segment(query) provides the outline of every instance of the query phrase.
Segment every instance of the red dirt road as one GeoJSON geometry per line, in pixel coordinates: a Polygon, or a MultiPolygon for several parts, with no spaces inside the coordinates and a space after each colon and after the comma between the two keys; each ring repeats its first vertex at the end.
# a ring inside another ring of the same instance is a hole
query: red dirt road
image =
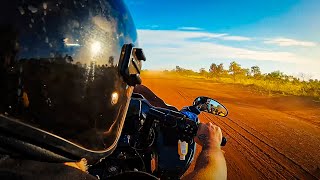
{"type": "Polygon", "coordinates": [[[228,143],[224,148],[228,171],[228,179],[320,179],[320,103],[309,98],[276,96],[272,97],[258,94],[240,86],[236,85],[214,83],[205,80],[169,77],[162,74],[144,73],[142,76],[144,85],[148,87],[156,94],[169,104],[173,105],[180,109],[184,106],[191,105],[194,99],[199,96],[208,96],[217,100],[223,104],[228,108],[229,112],[228,118],[222,118],[209,114],[201,113],[200,118],[201,122],[206,122],[210,121],[221,127],[223,134],[228,139],[228,143]]]}

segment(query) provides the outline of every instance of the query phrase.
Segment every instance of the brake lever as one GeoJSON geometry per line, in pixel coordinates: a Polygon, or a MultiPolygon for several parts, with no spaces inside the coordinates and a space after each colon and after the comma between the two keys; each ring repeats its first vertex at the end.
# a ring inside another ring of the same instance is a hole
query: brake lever
{"type": "MultiPolygon", "coordinates": [[[[191,127],[192,125],[194,130],[191,129],[190,134],[193,134],[193,137],[191,138],[195,137],[198,130],[198,127],[199,123],[197,123],[188,118],[185,117],[184,119],[186,120],[186,124],[187,122],[191,127]],[[191,122],[193,123],[188,123],[191,122]],[[197,127],[194,127],[195,126],[197,127]],[[192,132],[194,133],[191,133],[192,132]]],[[[222,137],[222,140],[220,146],[225,146],[227,142],[227,138],[226,137],[222,137]]]]}
{"type": "Polygon", "coordinates": [[[225,146],[227,142],[227,138],[226,137],[222,137],[221,145],[219,146],[225,146]]]}

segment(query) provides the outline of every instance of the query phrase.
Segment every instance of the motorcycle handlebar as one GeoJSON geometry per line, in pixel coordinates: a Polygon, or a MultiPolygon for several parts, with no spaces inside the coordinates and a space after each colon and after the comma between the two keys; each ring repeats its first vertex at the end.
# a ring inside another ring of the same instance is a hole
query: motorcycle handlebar
{"type": "MultiPolygon", "coordinates": [[[[148,117],[154,119],[159,120],[160,124],[166,127],[176,128],[176,129],[179,133],[180,139],[189,142],[191,142],[196,135],[198,130],[198,125],[200,124],[188,118],[184,115],[178,112],[176,112],[169,110],[161,108],[150,108],[149,110],[148,117]]],[[[221,146],[225,146],[227,142],[227,140],[224,136],[222,139],[221,146]]]]}

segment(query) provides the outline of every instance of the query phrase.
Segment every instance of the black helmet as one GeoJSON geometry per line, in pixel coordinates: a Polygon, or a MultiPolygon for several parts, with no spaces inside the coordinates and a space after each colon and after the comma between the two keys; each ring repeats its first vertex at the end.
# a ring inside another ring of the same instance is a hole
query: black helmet
{"type": "Polygon", "coordinates": [[[204,97],[198,97],[194,100],[193,105],[195,106],[202,105],[200,104],[205,104],[206,103],[208,98],[204,97]]]}
{"type": "Polygon", "coordinates": [[[124,121],[130,98],[134,85],[140,83],[139,73],[141,66],[140,61],[145,59],[141,49],[133,48],[137,43],[137,33],[131,17],[122,0],[6,0],[1,2],[0,11],[0,149],[17,154],[27,147],[32,147],[35,152],[28,152],[34,157],[36,153],[53,161],[64,159],[77,159],[84,157],[92,161],[109,155],[116,146],[124,121]]]}

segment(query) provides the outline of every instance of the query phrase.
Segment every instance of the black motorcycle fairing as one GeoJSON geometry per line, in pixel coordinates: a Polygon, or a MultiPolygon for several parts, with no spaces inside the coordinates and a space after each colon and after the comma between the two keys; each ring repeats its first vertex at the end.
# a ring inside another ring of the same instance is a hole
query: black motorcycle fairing
{"type": "Polygon", "coordinates": [[[178,178],[182,176],[189,167],[194,158],[195,153],[196,149],[196,145],[194,141],[188,145],[188,153],[185,158],[187,159],[183,161],[179,159],[178,150],[178,138],[176,132],[171,129],[167,128],[163,128],[157,139],[157,151],[159,155],[158,167],[158,171],[157,174],[164,179],[166,179],[169,177],[174,177],[178,179],[178,178]]]}
{"type": "Polygon", "coordinates": [[[102,161],[98,164],[91,167],[89,170],[94,175],[103,174],[106,179],[115,173],[125,172],[133,168],[150,173],[162,179],[178,179],[183,175],[190,165],[194,157],[196,146],[194,142],[189,143],[188,150],[185,161],[180,161],[178,153],[178,141],[181,137],[178,131],[178,127],[177,120],[172,119],[173,123],[169,123],[170,119],[165,119],[171,114],[172,117],[185,117],[179,112],[161,108],[153,107],[142,95],[134,94],[131,100],[124,127],[118,145],[113,154],[102,161]],[[150,110],[154,111],[158,111],[163,114],[168,116],[155,116],[151,114],[150,110]],[[152,170],[152,160],[156,160],[156,166],[152,170]],[[96,170],[100,169],[100,173],[96,170]],[[114,173],[109,171],[114,170],[114,173]],[[175,124],[175,126],[170,126],[175,124]]]}

